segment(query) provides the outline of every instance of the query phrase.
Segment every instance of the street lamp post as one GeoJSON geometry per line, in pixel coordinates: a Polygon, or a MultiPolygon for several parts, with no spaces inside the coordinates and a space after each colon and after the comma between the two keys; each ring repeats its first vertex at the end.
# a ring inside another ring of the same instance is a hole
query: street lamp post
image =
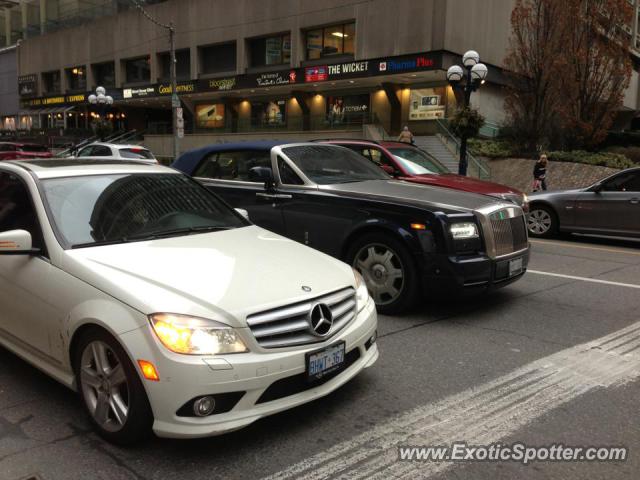
{"type": "MultiPolygon", "coordinates": [[[[464,108],[468,109],[470,105],[471,94],[475,91],[485,82],[488,73],[488,69],[485,64],[480,63],[480,57],[477,51],[470,50],[463,55],[463,64],[464,68],[458,65],[454,65],[449,68],[447,72],[447,80],[453,89],[457,89],[462,91],[464,95],[464,108]]],[[[467,160],[467,136],[463,134],[461,138],[459,169],[458,173],[466,176],[468,163],[467,160]]]]}
{"type": "MultiPolygon", "coordinates": [[[[106,89],[100,86],[96,88],[95,94],[89,95],[88,100],[91,105],[97,106],[98,110],[98,114],[101,120],[105,114],[108,107],[112,105],[114,101],[112,97],[106,94],[106,89]]],[[[102,142],[103,138],[100,139],[102,142]]]]}

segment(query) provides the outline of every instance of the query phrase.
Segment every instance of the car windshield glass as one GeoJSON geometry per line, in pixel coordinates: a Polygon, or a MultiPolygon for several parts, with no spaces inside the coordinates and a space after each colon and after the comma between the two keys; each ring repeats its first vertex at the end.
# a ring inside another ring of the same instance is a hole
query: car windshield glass
{"type": "Polygon", "coordinates": [[[154,159],[153,154],[149,150],[141,148],[123,148],[119,150],[122,158],[133,159],[154,159]]]}
{"type": "Polygon", "coordinates": [[[124,243],[130,241],[156,238],[162,236],[176,236],[202,232],[242,227],[248,223],[210,192],[186,176],[175,174],[110,174],[47,179],[42,181],[44,196],[51,212],[54,225],[66,242],[73,248],[109,243],[124,243]]]}
{"type": "Polygon", "coordinates": [[[346,148],[326,145],[306,145],[284,148],[283,151],[302,171],[311,181],[319,185],[357,182],[371,180],[388,180],[389,178],[381,169],[360,155],[346,148]]]}
{"type": "Polygon", "coordinates": [[[411,174],[417,175],[424,174],[439,174],[448,173],[448,170],[434,158],[417,148],[389,148],[389,150],[394,156],[394,157],[402,166],[406,170],[411,174]]]}

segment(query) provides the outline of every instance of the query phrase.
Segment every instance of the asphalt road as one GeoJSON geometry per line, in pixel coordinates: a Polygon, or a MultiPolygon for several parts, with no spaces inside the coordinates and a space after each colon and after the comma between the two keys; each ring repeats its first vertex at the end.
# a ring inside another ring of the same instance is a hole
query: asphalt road
{"type": "Polygon", "coordinates": [[[195,441],[153,440],[137,448],[121,449],[105,443],[92,433],[75,395],[0,347],[0,480],[35,477],[48,480],[103,479],[326,478],[454,478],[495,479],[530,478],[598,479],[637,478],[640,471],[640,423],[637,418],[640,394],[640,322],[640,256],[640,244],[622,241],[567,238],[556,241],[534,241],[530,271],[522,280],[484,299],[429,305],[406,317],[380,317],[379,362],[346,386],[324,399],[260,421],[241,431],[221,437],[195,441]],[[625,446],[630,450],[625,462],[535,462],[526,466],[516,462],[399,462],[397,446],[442,446],[459,441],[474,445],[523,443],[531,447],[558,444],[577,446],[625,446]]]}

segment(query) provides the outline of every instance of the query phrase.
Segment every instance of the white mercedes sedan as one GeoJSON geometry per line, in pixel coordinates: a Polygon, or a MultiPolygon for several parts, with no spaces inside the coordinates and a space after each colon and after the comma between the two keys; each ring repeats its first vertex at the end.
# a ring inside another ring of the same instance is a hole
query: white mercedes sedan
{"type": "Polygon", "coordinates": [[[359,274],[340,261],[258,227],[190,178],[169,168],[133,162],[58,160],[2,162],[0,173],[0,344],[71,388],[77,390],[95,428],[106,440],[122,444],[137,442],[152,431],[163,437],[183,438],[215,435],[244,427],[258,419],[329,394],[375,362],[378,356],[376,341],[377,318],[374,304],[359,274]]]}

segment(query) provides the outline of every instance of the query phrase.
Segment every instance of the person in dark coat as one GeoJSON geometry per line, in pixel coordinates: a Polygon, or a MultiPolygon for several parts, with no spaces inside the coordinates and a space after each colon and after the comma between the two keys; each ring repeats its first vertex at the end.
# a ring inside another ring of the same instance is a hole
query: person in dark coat
{"type": "Polygon", "coordinates": [[[548,159],[546,154],[542,154],[540,158],[536,163],[534,167],[533,174],[534,179],[533,184],[533,191],[535,192],[540,190],[547,191],[547,186],[546,179],[547,171],[548,159]]]}

